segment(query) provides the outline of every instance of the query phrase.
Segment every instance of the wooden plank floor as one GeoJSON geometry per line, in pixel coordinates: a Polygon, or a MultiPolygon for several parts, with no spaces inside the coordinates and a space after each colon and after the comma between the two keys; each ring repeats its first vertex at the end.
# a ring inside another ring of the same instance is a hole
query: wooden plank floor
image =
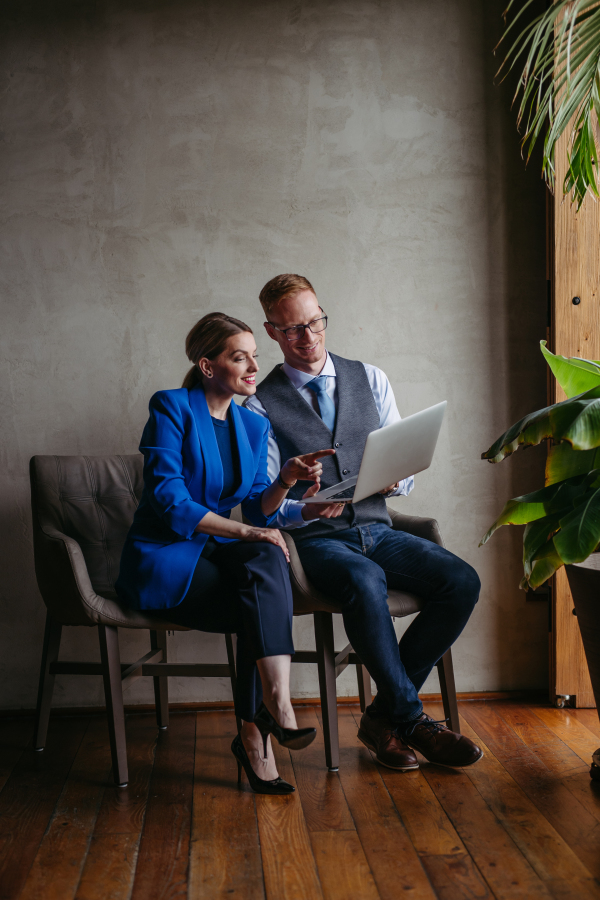
{"type": "MultiPolygon", "coordinates": [[[[125,790],[112,787],[106,721],[101,717],[53,717],[45,753],[32,752],[32,723],[26,719],[0,720],[0,900],[236,900],[396,900],[404,896],[416,900],[600,900],[600,783],[589,781],[589,759],[600,743],[600,722],[594,710],[557,710],[543,704],[505,701],[471,701],[459,703],[463,732],[479,742],[486,754],[477,766],[457,771],[422,763],[420,770],[403,774],[375,765],[371,754],[356,738],[359,708],[339,707],[341,764],[338,775],[325,770],[320,709],[299,708],[299,724],[317,726],[318,739],[303,753],[275,749],[281,776],[296,785],[296,794],[282,797],[254,796],[245,779],[238,789],[236,765],[229,748],[236,729],[233,714],[226,712],[172,713],[168,731],[159,733],[152,714],[130,715],[127,721],[130,784],[125,790]]],[[[441,719],[440,704],[427,703],[427,712],[441,719]]]]}

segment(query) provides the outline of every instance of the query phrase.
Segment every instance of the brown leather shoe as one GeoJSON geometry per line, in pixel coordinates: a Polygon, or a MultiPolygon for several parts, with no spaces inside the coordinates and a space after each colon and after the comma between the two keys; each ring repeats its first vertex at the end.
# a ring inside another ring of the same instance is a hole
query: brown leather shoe
{"type": "Polygon", "coordinates": [[[465,767],[473,764],[483,757],[483,751],[470,739],[458,733],[453,732],[442,722],[435,721],[424,712],[418,719],[399,729],[403,739],[407,745],[419,751],[429,762],[451,767],[465,767]]]}
{"type": "Polygon", "coordinates": [[[414,753],[410,748],[396,733],[393,725],[388,718],[381,716],[374,717],[364,713],[361,719],[358,736],[362,743],[375,753],[378,762],[389,768],[401,771],[408,771],[419,768],[418,761],[414,753]]]}

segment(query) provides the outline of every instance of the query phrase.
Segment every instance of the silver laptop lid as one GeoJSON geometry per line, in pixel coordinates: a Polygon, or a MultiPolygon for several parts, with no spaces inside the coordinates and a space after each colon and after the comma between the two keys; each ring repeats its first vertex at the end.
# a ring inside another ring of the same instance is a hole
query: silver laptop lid
{"type": "Polygon", "coordinates": [[[448,402],[444,401],[429,408],[409,416],[394,424],[371,432],[367,439],[355,491],[351,502],[355,503],[380,491],[392,484],[426,469],[430,466],[448,402]]]}

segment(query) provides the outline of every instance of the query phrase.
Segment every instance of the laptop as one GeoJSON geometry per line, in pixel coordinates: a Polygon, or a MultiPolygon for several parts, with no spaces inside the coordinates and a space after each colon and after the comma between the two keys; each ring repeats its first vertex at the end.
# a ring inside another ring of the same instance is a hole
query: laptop
{"type": "Polygon", "coordinates": [[[444,401],[431,407],[407,417],[396,423],[373,431],[368,435],[358,475],[323,490],[301,502],[308,503],[341,502],[357,503],[395,483],[428,468],[432,460],[446,408],[448,402],[444,401]]]}

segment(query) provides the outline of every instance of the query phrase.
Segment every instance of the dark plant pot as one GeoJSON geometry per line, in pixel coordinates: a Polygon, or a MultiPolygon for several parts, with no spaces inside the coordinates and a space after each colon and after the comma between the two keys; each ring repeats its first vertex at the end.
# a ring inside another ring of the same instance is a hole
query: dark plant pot
{"type": "MultiPolygon", "coordinates": [[[[582,638],[598,713],[600,717],[600,553],[595,553],[582,563],[566,566],[566,571],[582,638]]],[[[600,781],[600,749],[594,753],[590,774],[593,779],[600,781]]]]}

